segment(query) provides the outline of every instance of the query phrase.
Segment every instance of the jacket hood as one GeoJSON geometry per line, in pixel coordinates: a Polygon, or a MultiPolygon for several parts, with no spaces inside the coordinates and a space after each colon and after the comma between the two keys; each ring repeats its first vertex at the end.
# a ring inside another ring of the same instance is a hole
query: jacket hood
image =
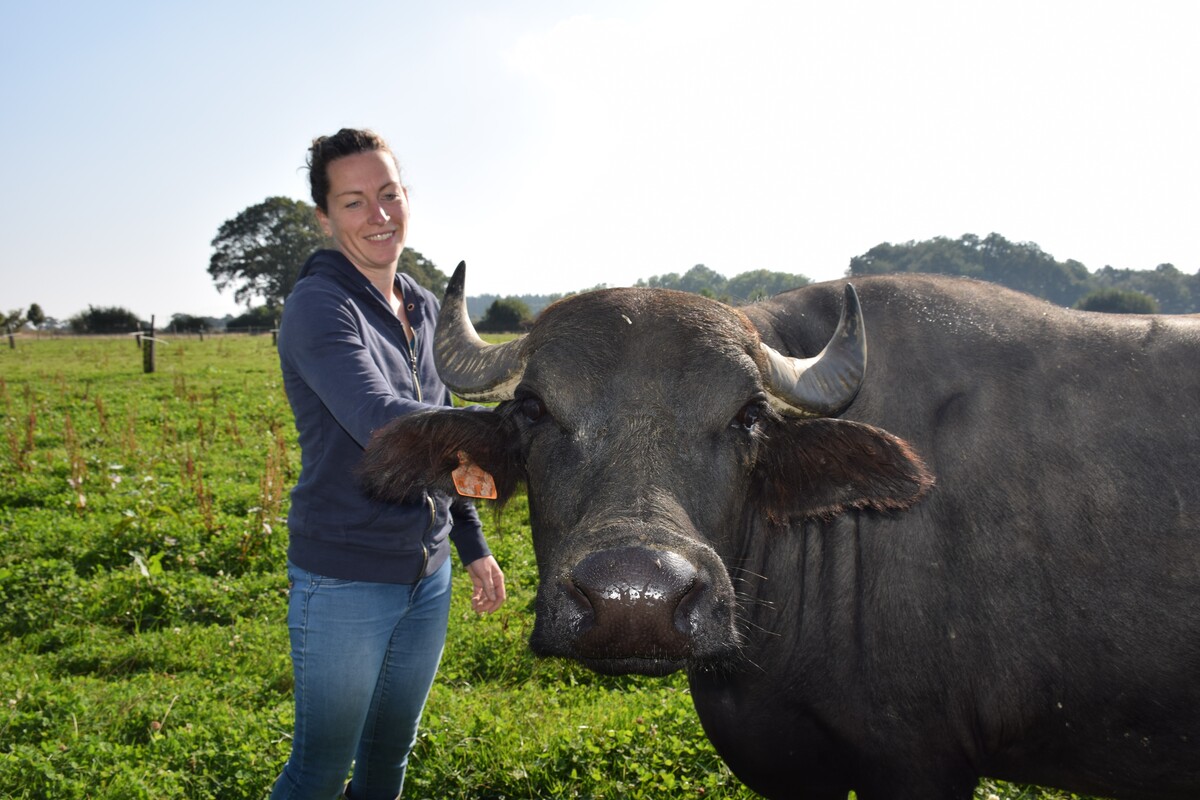
{"type": "MultiPolygon", "coordinates": [[[[383,297],[369,280],[340,251],[332,249],[322,249],[313,253],[302,266],[296,281],[296,285],[309,276],[320,275],[333,279],[349,291],[356,293],[364,293],[383,303],[383,297]]],[[[400,286],[410,324],[415,328],[419,328],[428,314],[427,305],[432,301],[432,308],[437,309],[437,299],[432,293],[405,273],[397,271],[395,280],[400,286]]]]}

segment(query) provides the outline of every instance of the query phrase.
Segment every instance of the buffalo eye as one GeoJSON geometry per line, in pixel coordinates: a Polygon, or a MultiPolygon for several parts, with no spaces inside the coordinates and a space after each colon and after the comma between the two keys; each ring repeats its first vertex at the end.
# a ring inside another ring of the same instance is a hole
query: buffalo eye
{"type": "Polygon", "coordinates": [[[736,415],[732,423],[734,427],[739,427],[749,431],[754,430],[758,424],[763,414],[763,405],[756,401],[747,404],[740,409],[736,415]]]}
{"type": "Polygon", "coordinates": [[[518,407],[520,413],[530,422],[536,422],[542,418],[546,411],[545,405],[541,399],[535,396],[529,396],[520,400],[518,407]]]}

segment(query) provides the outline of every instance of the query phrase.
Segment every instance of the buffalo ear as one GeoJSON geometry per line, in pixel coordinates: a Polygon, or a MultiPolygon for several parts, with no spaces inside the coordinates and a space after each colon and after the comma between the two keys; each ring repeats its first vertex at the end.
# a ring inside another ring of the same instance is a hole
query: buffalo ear
{"type": "Polygon", "coordinates": [[[763,505],[770,520],[780,525],[795,519],[813,518],[828,519],[850,509],[893,512],[907,509],[920,500],[934,485],[934,477],[908,443],[879,428],[856,422],[824,418],[805,420],[785,419],[773,430],[766,445],[767,454],[760,464],[760,482],[763,505]]]}
{"type": "Polygon", "coordinates": [[[458,452],[465,452],[474,463],[493,475],[500,503],[512,495],[518,481],[515,463],[508,450],[500,415],[490,410],[445,409],[421,412],[400,417],[377,431],[368,445],[358,470],[361,484],[371,497],[390,502],[401,502],[419,497],[423,491],[435,491],[454,496],[456,492],[450,473],[459,466],[458,452]]]}

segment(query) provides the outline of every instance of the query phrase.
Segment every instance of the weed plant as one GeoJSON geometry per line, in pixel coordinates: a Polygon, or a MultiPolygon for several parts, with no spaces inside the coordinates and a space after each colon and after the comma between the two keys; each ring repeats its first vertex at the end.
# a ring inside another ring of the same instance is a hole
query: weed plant
{"type": "MultiPolygon", "coordinates": [[[[294,430],[270,337],[213,336],[160,343],[155,374],[143,374],[141,354],[130,339],[26,339],[0,358],[0,797],[69,800],[232,800],[265,797],[289,752],[292,716],[285,573],[287,491],[300,468],[294,430]]],[[[469,609],[469,580],[455,564],[455,596],[445,657],[425,714],[409,772],[406,798],[447,798],[752,798],[719,759],[703,735],[682,675],[662,680],[598,676],[568,662],[535,660],[527,649],[536,579],[526,505],[520,497],[497,515],[484,514],[490,541],[506,572],[511,600],[498,614],[478,618],[469,609]]],[[[987,782],[976,795],[1009,800],[1064,800],[1067,796],[987,782]]]]}

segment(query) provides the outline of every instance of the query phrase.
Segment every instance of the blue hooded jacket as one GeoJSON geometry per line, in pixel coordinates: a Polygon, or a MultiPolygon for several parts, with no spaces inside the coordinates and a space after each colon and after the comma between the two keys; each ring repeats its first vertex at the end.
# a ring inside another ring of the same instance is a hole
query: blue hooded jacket
{"type": "Polygon", "coordinates": [[[435,297],[405,274],[395,276],[416,341],[410,351],[402,325],[381,294],[338,250],[319,250],[308,259],[285,306],[277,342],[285,390],[294,413],[302,456],[301,475],[291,494],[288,559],[305,570],[334,578],[393,583],[413,583],[437,569],[448,556],[447,536],[453,541],[464,565],[489,554],[476,510],[467,500],[427,494],[422,502],[399,505],[379,502],[363,494],[356,473],[364,449],[374,431],[400,415],[452,403],[433,366],[432,341],[439,308],[435,297]]]}

